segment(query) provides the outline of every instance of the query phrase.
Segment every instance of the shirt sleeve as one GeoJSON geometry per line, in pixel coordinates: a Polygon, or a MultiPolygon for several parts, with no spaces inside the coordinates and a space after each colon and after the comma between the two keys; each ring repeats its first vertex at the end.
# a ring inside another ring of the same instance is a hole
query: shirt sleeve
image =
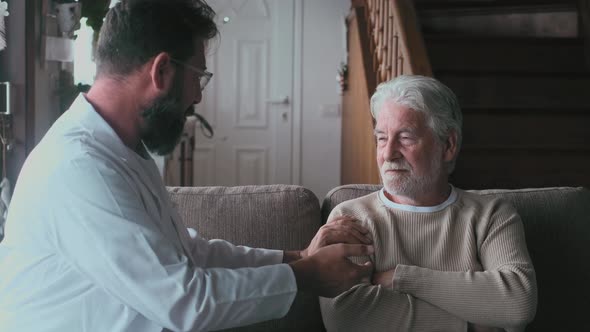
{"type": "Polygon", "coordinates": [[[325,298],[320,298],[320,304],[323,320],[327,331],[417,331],[432,330],[434,325],[438,331],[461,331],[466,329],[466,322],[459,318],[429,303],[410,295],[397,292],[379,285],[359,284],[335,298],[331,299],[325,298]]]}
{"type": "Polygon", "coordinates": [[[198,261],[205,267],[222,267],[226,268],[257,267],[282,263],[283,257],[283,250],[277,250],[253,248],[246,246],[240,246],[234,245],[227,241],[219,239],[208,240],[202,239],[194,229],[189,228],[188,232],[191,239],[192,252],[193,256],[198,261]]]}
{"type": "MultiPolygon", "coordinates": [[[[56,195],[61,195],[55,211],[61,211],[54,224],[56,246],[65,259],[84,276],[129,307],[162,327],[172,330],[211,330],[243,325],[280,317],[286,314],[296,294],[296,282],[291,268],[285,264],[253,268],[241,268],[235,269],[194,267],[172,239],[161,230],[158,216],[148,215],[139,189],[130,174],[125,174],[128,170],[118,166],[116,162],[108,163],[100,158],[93,158],[85,155],[71,161],[58,178],[63,182],[55,183],[56,195]]],[[[227,251],[220,251],[222,256],[227,251]]]]}
{"type": "Polygon", "coordinates": [[[514,209],[509,204],[501,203],[491,217],[489,229],[479,249],[483,271],[451,272],[434,270],[417,266],[397,265],[393,285],[394,290],[414,296],[443,309],[467,321],[482,325],[500,327],[510,331],[520,331],[534,318],[537,300],[537,291],[535,273],[527,250],[522,221],[514,209]]]}

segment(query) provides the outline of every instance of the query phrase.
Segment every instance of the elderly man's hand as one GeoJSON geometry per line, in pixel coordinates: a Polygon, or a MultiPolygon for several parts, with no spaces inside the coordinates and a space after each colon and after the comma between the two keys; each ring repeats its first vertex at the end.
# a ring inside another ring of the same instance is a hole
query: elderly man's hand
{"type": "Polygon", "coordinates": [[[348,257],[355,256],[363,256],[372,254],[375,250],[372,246],[353,244],[344,244],[340,243],[326,246],[317,250],[314,254],[289,264],[294,272],[299,291],[310,291],[320,296],[327,297],[334,297],[349,289],[368,277],[373,269],[371,262],[361,265],[353,263],[348,257]]]}
{"type": "Polygon", "coordinates": [[[340,216],[329,221],[319,229],[307,248],[301,252],[301,257],[304,258],[313,255],[321,248],[329,245],[338,243],[357,244],[372,244],[372,239],[369,231],[358,223],[354,218],[346,216],[340,216]]]}
{"type": "Polygon", "coordinates": [[[372,277],[372,284],[376,285],[380,285],[386,288],[391,289],[393,288],[393,280],[395,272],[395,268],[387,271],[377,272],[375,272],[372,277]]]}

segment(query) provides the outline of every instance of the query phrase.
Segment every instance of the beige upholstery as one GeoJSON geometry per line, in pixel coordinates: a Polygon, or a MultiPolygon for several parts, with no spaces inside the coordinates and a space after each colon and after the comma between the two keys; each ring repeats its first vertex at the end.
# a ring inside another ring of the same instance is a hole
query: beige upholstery
{"type": "MultiPolygon", "coordinates": [[[[501,196],[515,206],[523,220],[529,251],[536,270],[538,285],[539,299],[536,317],[533,323],[528,326],[527,331],[590,331],[590,191],[583,188],[562,187],[556,188],[523,189],[517,190],[484,190],[472,191],[479,194],[501,196]]],[[[322,204],[322,216],[324,221],[335,206],[343,201],[362,196],[380,189],[378,185],[346,185],[334,189],[328,193],[322,204]]]]}
{"type": "MultiPolygon", "coordinates": [[[[509,201],[517,208],[524,222],[528,247],[536,269],[539,289],[539,302],[536,318],[526,331],[590,331],[590,248],[590,191],[583,188],[542,188],[515,190],[483,190],[474,192],[485,195],[498,195],[509,201]]],[[[375,185],[349,185],[338,187],[329,192],[323,202],[320,217],[320,208],[317,198],[308,190],[297,186],[274,185],[270,186],[169,188],[172,199],[177,206],[186,225],[194,228],[205,238],[223,238],[236,244],[279,249],[301,249],[306,246],[334,206],[346,200],[368,194],[381,188],[375,185]]],[[[306,294],[299,294],[288,315],[282,319],[253,325],[235,330],[242,331],[323,331],[317,298],[306,294]]]]}
{"type": "MultiPolygon", "coordinates": [[[[186,226],[194,228],[206,239],[221,238],[236,244],[267,248],[289,250],[305,248],[319,228],[321,223],[319,201],[312,192],[299,186],[281,185],[269,186],[221,187],[180,187],[168,188],[173,202],[178,208],[186,226]]],[[[234,330],[239,331],[323,331],[323,326],[317,297],[301,293],[297,297],[289,313],[282,319],[257,324],[234,330]]]]}

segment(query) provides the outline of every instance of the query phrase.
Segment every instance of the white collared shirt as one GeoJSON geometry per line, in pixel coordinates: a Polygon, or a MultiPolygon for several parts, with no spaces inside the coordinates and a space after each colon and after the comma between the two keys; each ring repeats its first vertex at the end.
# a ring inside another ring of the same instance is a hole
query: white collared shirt
{"type": "Polygon", "coordinates": [[[69,111],[60,117],[27,159],[19,176],[7,219],[4,241],[0,243],[0,331],[160,331],[164,328],[172,330],[209,330],[231,327],[281,317],[287,313],[297,291],[293,272],[287,264],[281,264],[283,251],[256,249],[232,245],[222,240],[207,241],[197,236],[190,237],[173,207],[152,158],[145,159],[125,146],[113,130],[80,94],[69,111]]]}

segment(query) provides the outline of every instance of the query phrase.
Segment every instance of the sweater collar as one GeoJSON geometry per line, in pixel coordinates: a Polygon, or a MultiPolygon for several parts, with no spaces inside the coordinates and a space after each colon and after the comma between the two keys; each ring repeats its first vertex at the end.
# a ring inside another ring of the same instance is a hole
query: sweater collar
{"type": "Polygon", "coordinates": [[[443,202],[435,206],[415,206],[396,203],[387,198],[385,194],[385,188],[382,188],[379,192],[379,197],[385,206],[392,209],[401,210],[411,212],[415,212],[428,213],[441,211],[450,205],[454,203],[457,199],[457,192],[455,188],[451,184],[451,192],[448,198],[443,202]]]}

